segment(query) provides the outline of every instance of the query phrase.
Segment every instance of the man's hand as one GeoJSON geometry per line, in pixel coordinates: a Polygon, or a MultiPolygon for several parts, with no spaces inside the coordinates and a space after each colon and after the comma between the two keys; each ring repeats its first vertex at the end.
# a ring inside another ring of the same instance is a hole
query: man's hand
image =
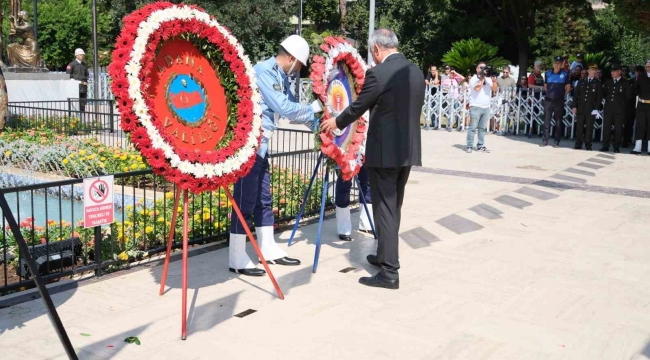
{"type": "Polygon", "coordinates": [[[573,107],[575,108],[572,108],[572,112],[573,114],[577,114],[577,108],[573,107]]]}
{"type": "Polygon", "coordinates": [[[333,117],[321,122],[321,132],[328,134],[337,129],[338,129],[336,122],[336,118],[333,117]]]}

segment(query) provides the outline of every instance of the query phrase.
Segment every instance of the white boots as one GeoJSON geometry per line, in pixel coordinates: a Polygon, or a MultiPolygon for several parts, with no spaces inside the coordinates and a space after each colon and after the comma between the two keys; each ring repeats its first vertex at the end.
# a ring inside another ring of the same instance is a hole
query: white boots
{"type": "Polygon", "coordinates": [[[342,208],[336,207],[337,232],[341,240],[350,240],[351,232],[351,226],[350,211],[349,207],[342,208]]]}
{"type": "Polygon", "coordinates": [[[287,253],[279,247],[276,243],[274,239],[274,231],[273,226],[266,226],[264,227],[256,227],[256,233],[259,247],[265,260],[269,261],[276,260],[282,258],[287,257],[287,253]]]}
{"type": "MultiPolygon", "coordinates": [[[[349,207],[343,208],[336,207],[337,232],[340,240],[351,241],[351,233],[352,229],[350,211],[349,207]]],[[[359,226],[359,231],[372,232],[372,228],[370,221],[373,215],[372,208],[370,204],[368,204],[368,211],[370,215],[370,219],[369,218],[363,205],[361,205],[359,209],[360,213],[359,226]]]]}
{"type": "Polygon", "coordinates": [[[229,256],[229,268],[237,270],[247,269],[251,269],[255,268],[255,266],[249,257],[246,251],[246,243],[247,235],[243,234],[236,234],[230,233],[229,256]]]}
{"type": "MultiPolygon", "coordinates": [[[[642,150],[642,140],[637,140],[636,139],[634,148],[631,152],[631,154],[640,154],[642,150]]],[[[648,144],[649,146],[649,153],[650,151],[650,140],[648,144]]]]}
{"type": "Polygon", "coordinates": [[[360,211],[359,230],[361,231],[372,232],[371,220],[373,219],[373,212],[372,205],[367,203],[367,207],[370,218],[368,216],[366,212],[365,208],[362,203],[360,207],[360,211]]]}

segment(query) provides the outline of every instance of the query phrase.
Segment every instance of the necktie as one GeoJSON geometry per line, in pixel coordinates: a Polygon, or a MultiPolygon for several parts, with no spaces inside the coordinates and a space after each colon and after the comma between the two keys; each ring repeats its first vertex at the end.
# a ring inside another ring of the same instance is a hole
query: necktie
{"type": "Polygon", "coordinates": [[[614,85],[616,85],[618,80],[614,80],[614,85]]]}

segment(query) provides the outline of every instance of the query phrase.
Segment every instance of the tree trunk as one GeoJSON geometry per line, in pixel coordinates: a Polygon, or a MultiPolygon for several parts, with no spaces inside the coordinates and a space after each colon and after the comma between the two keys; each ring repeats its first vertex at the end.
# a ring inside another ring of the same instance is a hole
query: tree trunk
{"type": "Polygon", "coordinates": [[[518,55],[519,77],[523,74],[527,74],[528,65],[529,57],[528,58],[529,52],[529,43],[527,38],[519,38],[517,44],[518,42],[518,55]]]}
{"type": "Polygon", "coordinates": [[[341,31],[345,31],[345,18],[347,9],[346,8],[346,0],[339,0],[340,20],[340,29],[341,31]]]}

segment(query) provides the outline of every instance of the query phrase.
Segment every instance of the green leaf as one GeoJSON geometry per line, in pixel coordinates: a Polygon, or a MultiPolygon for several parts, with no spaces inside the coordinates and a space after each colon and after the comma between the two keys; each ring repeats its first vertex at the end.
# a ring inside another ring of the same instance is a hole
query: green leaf
{"type": "Polygon", "coordinates": [[[92,336],[90,334],[86,333],[80,333],[81,336],[87,337],[92,336]]]}
{"type": "Polygon", "coordinates": [[[141,344],[140,340],[136,337],[132,336],[133,337],[128,337],[123,341],[130,344],[136,343],[134,344],[138,345],[142,345],[141,344]]]}

